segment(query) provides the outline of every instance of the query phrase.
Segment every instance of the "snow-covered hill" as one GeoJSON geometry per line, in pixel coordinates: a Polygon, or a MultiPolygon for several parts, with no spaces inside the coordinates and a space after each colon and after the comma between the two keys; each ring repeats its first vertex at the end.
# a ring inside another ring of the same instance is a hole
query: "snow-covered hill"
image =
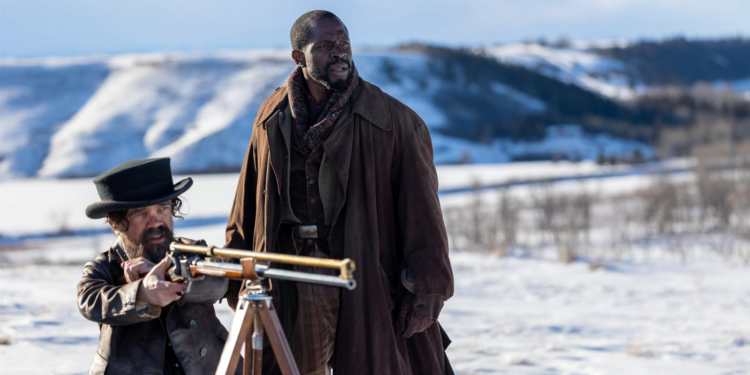
{"type": "Polygon", "coordinates": [[[654,85],[664,84],[664,82],[655,80],[653,76],[669,75],[688,87],[697,81],[712,82],[738,92],[747,97],[750,93],[750,78],[739,73],[725,71],[728,65],[749,65],[750,61],[736,56],[742,53],[742,47],[736,45],[730,60],[721,54],[722,50],[712,51],[700,46],[706,44],[715,47],[730,43],[742,44],[739,40],[716,41],[714,46],[710,41],[683,41],[679,47],[671,47],[680,40],[661,42],[643,42],[639,45],[623,41],[614,42],[592,43],[579,42],[564,46],[534,43],[513,43],[486,47],[478,49],[482,53],[503,63],[524,67],[560,81],[571,84],[616,100],[630,100],[654,85]],[[618,48],[622,50],[637,49],[627,54],[629,62],[606,56],[612,54],[611,48],[618,48]],[[684,65],[693,65],[692,69],[701,71],[704,75],[696,74],[684,66],[675,66],[665,59],[680,59],[684,65]],[[720,69],[705,67],[701,63],[701,59],[715,60],[720,69]],[[645,65],[653,69],[648,72],[641,71],[645,65]],[[730,78],[733,74],[740,74],[743,79],[730,78]],[[719,76],[726,77],[717,80],[719,76]]]}
{"type": "MultiPolygon", "coordinates": [[[[285,49],[208,54],[159,54],[80,58],[0,60],[0,178],[25,177],[68,177],[96,175],[126,160],[146,157],[169,156],[176,171],[180,173],[230,171],[239,169],[252,129],[252,122],[262,101],[277,87],[283,85],[293,65],[285,49]]],[[[433,131],[437,163],[478,162],[503,162],[521,159],[528,159],[528,155],[555,155],[571,159],[632,154],[636,151],[647,157],[654,153],[649,146],[635,142],[568,131],[564,143],[559,143],[552,139],[530,142],[500,141],[481,144],[448,136],[445,127],[461,128],[464,124],[448,120],[447,111],[455,114],[456,108],[445,109],[445,93],[472,93],[480,88],[461,81],[460,77],[449,80],[434,74],[435,60],[426,53],[386,50],[355,54],[355,61],[362,77],[372,82],[416,111],[433,131]],[[576,148],[566,148],[564,144],[576,144],[576,148]]],[[[489,91],[473,95],[492,95],[492,110],[512,115],[542,113],[548,108],[546,103],[500,82],[490,82],[489,91]]]]}
{"type": "Polygon", "coordinates": [[[522,66],[567,83],[573,84],[608,97],[625,100],[633,98],[636,93],[636,84],[628,74],[626,65],[620,61],[600,56],[584,49],[578,49],[570,47],[555,47],[531,43],[517,43],[484,48],[484,52],[504,63],[522,66]]]}

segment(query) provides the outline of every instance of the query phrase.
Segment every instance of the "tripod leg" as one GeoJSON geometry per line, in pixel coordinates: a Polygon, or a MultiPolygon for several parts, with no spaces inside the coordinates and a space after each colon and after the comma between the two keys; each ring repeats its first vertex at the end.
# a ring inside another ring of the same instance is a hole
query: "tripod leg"
{"type": "Polygon", "coordinates": [[[251,328],[253,315],[255,309],[250,308],[250,304],[247,300],[240,299],[235,314],[230,331],[221,356],[219,364],[216,371],[216,375],[229,375],[234,374],[238,364],[240,356],[240,351],[243,343],[244,343],[251,328]]]}
{"type": "MultiPolygon", "coordinates": [[[[252,334],[255,327],[254,321],[252,329],[248,330],[247,334],[245,338],[243,370],[243,375],[261,375],[260,371],[256,372],[253,366],[253,352],[251,344],[252,342],[252,334]]],[[[258,315],[255,311],[257,310],[253,309],[247,313],[249,314],[258,315]]]]}
{"type": "Polygon", "coordinates": [[[263,341],[264,327],[259,321],[259,316],[256,312],[255,316],[254,327],[254,334],[251,340],[246,341],[249,343],[252,342],[252,345],[246,344],[246,354],[245,358],[248,358],[248,361],[252,367],[252,375],[262,375],[263,349],[263,341]],[[252,347],[252,354],[248,355],[249,347],[252,347]]]}
{"type": "Polygon", "coordinates": [[[287,375],[299,375],[299,371],[275,310],[271,300],[268,299],[261,302],[261,306],[258,310],[261,323],[264,326],[278,363],[280,367],[282,374],[287,375]]]}

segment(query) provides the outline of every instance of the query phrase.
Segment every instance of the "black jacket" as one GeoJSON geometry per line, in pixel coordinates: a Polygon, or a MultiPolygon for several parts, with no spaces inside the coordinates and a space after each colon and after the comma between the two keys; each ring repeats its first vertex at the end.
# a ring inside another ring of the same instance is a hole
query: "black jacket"
{"type": "MultiPolygon", "coordinates": [[[[115,281],[124,274],[121,266],[122,260],[127,258],[119,241],[115,241],[109,250],[100,254],[94,261],[85,264],[83,276],[78,285],[78,307],[84,317],[100,324],[99,347],[89,370],[90,374],[163,374],[168,335],[175,354],[187,375],[215,373],[228,333],[215,314],[213,303],[226,294],[226,279],[208,278],[201,282],[215,284],[212,295],[205,294],[202,302],[192,303],[174,302],[167,311],[166,319],[138,315],[136,311],[136,298],[141,280],[118,286],[115,281]]],[[[204,241],[197,242],[182,238],[176,238],[180,243],[205,245],[204,241]]]]}

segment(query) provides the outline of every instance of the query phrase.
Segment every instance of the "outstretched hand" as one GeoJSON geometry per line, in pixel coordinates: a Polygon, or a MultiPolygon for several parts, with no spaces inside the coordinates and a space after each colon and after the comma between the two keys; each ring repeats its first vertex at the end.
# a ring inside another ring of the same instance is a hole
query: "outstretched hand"
{"type": "Polygon", "coordinates": [[[185,288],[184,284],[165,281],[165,275],[170,263],[170,259],[166,256],[162,261],[155,265],[146,275],[141,283],[138,291],[137,300],[138,305],[143,305],[150,304],[163,307],[181,298],[185,288]]]}

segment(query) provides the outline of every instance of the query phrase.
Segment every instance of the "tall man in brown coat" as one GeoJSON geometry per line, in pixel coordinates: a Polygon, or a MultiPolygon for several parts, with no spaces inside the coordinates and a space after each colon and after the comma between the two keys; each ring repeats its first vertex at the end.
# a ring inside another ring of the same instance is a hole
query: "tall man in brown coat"
{"type": "MultiPolygon", "coordinates": [[[[444,302],[453,295],[453,277],[448,255],[448,244],[437,193],[438,185],[429,130],[415,112],[359,77],[353,60],[347,28],[338,17],[327,11],[313,11],[300,16],[291,29],[292,57],[297,65],[286,83],[264,102],[258,113],[240,177],[226,232],[227,247],[340,259],[348,257],[357,263],[355,291],[274,282],[272,292],[299,368],[303,374],[329,374],[331,367],[338,374],[441,374],[452,371],[444,352],[450,341],[436,320],[444,302]]],[[[272,359],[268,356],[264,369],[271,370],[272,359]]]]}

